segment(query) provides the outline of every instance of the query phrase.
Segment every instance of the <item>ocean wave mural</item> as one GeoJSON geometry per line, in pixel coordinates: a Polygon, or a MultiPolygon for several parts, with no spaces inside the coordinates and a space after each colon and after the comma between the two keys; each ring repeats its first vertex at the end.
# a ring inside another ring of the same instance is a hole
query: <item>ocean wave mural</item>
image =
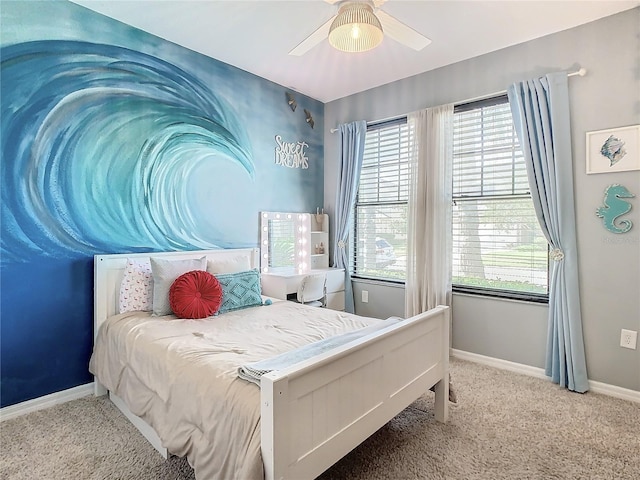
{"type": "Polygon", "coordinates": [[[202,222],[201,217],[206,207],[197,191],[199,167],[204,163],[221,163],[242,169],[247,183],[238,188],[251,188],[255,172],[247,134],[231,107],[203,82],[174,65],[143,53],[116,46],[77,41],[44,40],[3,46],[1,50],[1,128],[2,262],[25,262],[35,254],[63,258],[73,258],[101,252],[176,250],[218,247],[222,232],[216,231],[215,222],[202,222]]]}

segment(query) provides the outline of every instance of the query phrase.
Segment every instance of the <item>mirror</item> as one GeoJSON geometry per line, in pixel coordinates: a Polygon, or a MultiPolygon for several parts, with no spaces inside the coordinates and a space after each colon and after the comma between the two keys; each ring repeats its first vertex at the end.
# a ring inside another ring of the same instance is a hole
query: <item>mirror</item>
{"type": "Polygon", "coordinates": [[[293,219],[282,218],[278,219],[268,219],[268,267],[271,269],[295,268],[295,227],[293,219]]]}
{"type": "Polygon", "coordinates": [[[306,253],[305,236],[307,232],[308,214],[303,214],[288,212],[260,212],[261,220],[260,224],[261,236],[260,246],[261,252],[261,272],[266,273],[294,273],[304,271],[307,267],[305,259],[306,253]]]}

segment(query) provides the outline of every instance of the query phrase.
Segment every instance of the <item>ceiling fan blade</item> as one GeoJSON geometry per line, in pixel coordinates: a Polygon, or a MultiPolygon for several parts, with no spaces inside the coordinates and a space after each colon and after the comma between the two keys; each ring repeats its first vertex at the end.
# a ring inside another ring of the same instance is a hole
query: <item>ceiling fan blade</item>
{"type": "Polygon", "coordinates": [[[421,50],[432,42],[431,40],[421,34],[380,9],[375,14],[381,22],[383,29],[383,33],[393,39],[417,51],[421,50]]]}
{"type": "Polygon", "coordinates": [[[325,23],[316,30],[299,44],[289,52],[289,55],[300,56],[304,54],[322,41],[328,37],[330,27],[335,17],[335,15],[325,23]]]}

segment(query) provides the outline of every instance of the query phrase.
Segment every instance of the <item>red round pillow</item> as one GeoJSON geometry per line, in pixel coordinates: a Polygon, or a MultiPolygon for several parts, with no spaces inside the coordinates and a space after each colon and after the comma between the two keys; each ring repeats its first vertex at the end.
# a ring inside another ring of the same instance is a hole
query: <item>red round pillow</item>
{"type": "Polygon", "coordinates": [[[171,309],[179,318],[196,319],[205,318],[214,314],[217,312],[222,302],[222,288],[219,282],[215,276],[205,271],[201,271],[197,270],[188,272],[180,276],[175,280],[170,288],[169,295],[169,301],[171,309]]]}

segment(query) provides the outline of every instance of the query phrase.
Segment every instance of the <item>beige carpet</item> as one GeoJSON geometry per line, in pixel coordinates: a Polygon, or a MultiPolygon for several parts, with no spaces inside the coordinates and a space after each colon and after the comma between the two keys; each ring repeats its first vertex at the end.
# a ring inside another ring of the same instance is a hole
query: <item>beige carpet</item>
{"type": "MultiPolygon", "coordinates": [[[[450,420],[445,426],[434,421],[433,414],[433,393],[428,393],[321,476],[322,480],[423,479],[640,479],[640,404],[591,393],[583,395],[568,392],[546,381],[458,360],[452,360],[452,376],[459,402],[450,409],[450,420]]],[[[192,480],[193,472],[185,460],[173,457],[167,462],[155,452],[119,412],[107,400],[89,397],[0,423],[0,478],[15,480],[73,479],[192,480]]]]}

